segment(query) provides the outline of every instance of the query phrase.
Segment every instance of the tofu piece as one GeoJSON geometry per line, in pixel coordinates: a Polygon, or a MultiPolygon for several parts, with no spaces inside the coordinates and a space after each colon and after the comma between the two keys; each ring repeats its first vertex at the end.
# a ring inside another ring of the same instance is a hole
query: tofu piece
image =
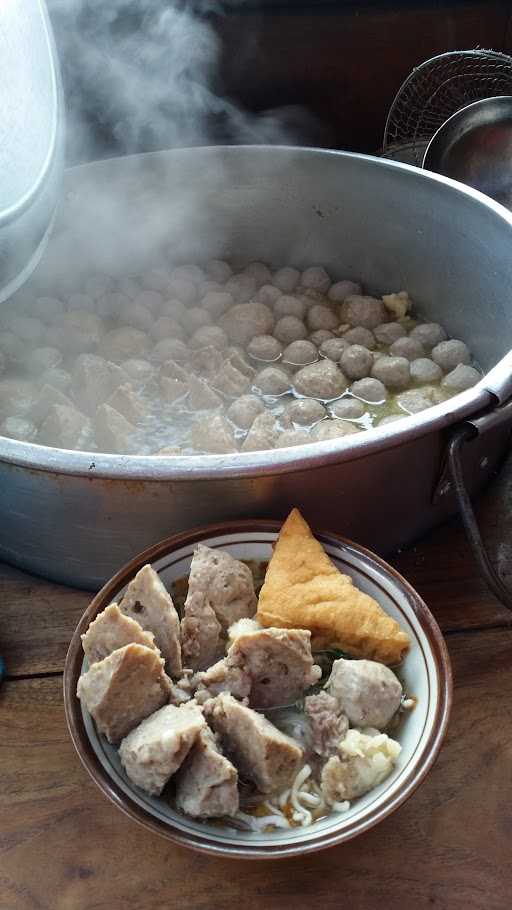
{"type": "Polygon", "coordinates": [[[94,424],[94,430],[99,450],[108,453],[128,454],[131,450],[133,437],[136,432],[136,427],[131,423],[116,410],[107,404],[102,404],[97,409],[94,424]]]}
{"type": "Polygon", "coordinates": [[[163,705],[169,697],[170,683],[164,672],[164,661],[156,651],[139,644],[132,643],[115,651],[99,662],[93,664],[88,671],[78,679],[77,694],[93,718],[100,733],[104,734],[111,743],[117,743],[122,739],[145,718],[163,705]]]}
{"type": "Polygon", "coordinates": [[[234,665],[227,658],[223,658],[214,664],[205,671],[196,673],[192,681],[194,685],[196,700],[203,703],[210,698],[215,697],[222,692],[227,692],[240,699],[244,699],[249,696],[251,689],[251,678],[244,668],[234,665]]]}
{"type": "Polygon", "coordinates": [[[348,719],[340,710],[336,700],[324,690],[317,694],[309,696],[305,699],[304,710],[309,722],[311,734],[311,749],[317,755],[327,758],[337,754],[339,745],[346,735],[349,725],[348,719]]]}
{"type": "Polygon", "coordinates": [[[119,385],[126,383],[128,376],[121,367],[94,354],[83,354],[77,357],[73,374],[73,385],[74,395],[79,405],[87,414],[94,415],[98,406],[104,403],[119,385]]]}
{"type": "Polygon", "coordinates": [[[42,445],[67,449],[75,449],[79,448],[89,428],[89,422],[87,417],[75,408],[60,404],[54,404],[50,409],[46,418],[40,428],[38,435],[37,442],[42,445]]]}
{"type": "Polygon", "coordinates": [[[219,735],[223,749],[233,762],[243,778],[253,781],[262,793],[280,792],[290,785],[298,771],[303,760],[303,751],[296,741],[281,732],[261,714],[241,704],[230,695],[224,693],[204,705],[205,718],[219,735]]]}
{"type": "Polygon", "coordinates": [[[320,667],[314,664],[311,649],[311,632],[304,630],[269,628],[238,635],[228,651],[227,662],[243,669],[250,679],[250,705],[259,708],[276,707],[293,703],[303,696],[305,692],[320,679],[322,671],[320,667]]]}
{"type": "Polygon", "coordinates": [[[122,383],[112,394],[105,403],[122,415],[125,419],[134,424],[146,415],[146,409],[142,401],[135,391],[131,383],[122,383]]]}
{"type": "Polygon", "coordinates": [[[391,739],[385,734],[374,731],[369,735],[354,729],[349,731],[339,746],[337,755],[331,757],[323,767],[321,775],[321,788],[326,801],[330,803],[350,800],[363,795],[384,781],[391,773],[401,751],[401,747],[399,743],[391,739]]]}
{"type": "Polygon", "coordinates": [[[330,676],[325,688],[336,701],[340,710],[344,712],[352,726],[365,727],[372,727],[382,730],[388,725],[400,706],[403,692],[401,683],[391,669],[378,662],[367,660],[347,660],[342,658],[333,662],[330,676]]]}
{"type": "Polygon", "coordinates": [[[113,603],[107,607],[91,622],[86,633],[81,636],[83,650],[90,665],[102,660],[114,651],[130,643],[136,643],[157,651],[153,633],[144,630],[138,622],[122,613],[117,604],[113,603]]]}
{"type": "Polygon", "coordinates": [[[141,722],[121,743],[119,750],[119,757],[129,779],[137,786],[152,795],[159,795],[172,775],[177,771],[188,754],[199,733],[205,726],[205,721],[200,708],[192,702],[178,707],[169,704],[161,708],[141,722]]]}
{"type": "Polygon", "coordinates": [[[212,731],[207,726],[199,732],[195,743],[176,777],[176,805],[183,812],[191,817],[202,818],[210,818],[235,815],[239,809],[238,774],[233,764],[223,755],[212,731]]]}
{"type": "Polygon", "coordinates": [[[50,411],[54,405],[60,405],[72,409],[76,409],[71,399],[62,392],[49,384],[45,383],[40,390],[29,412],[29,416],[38,427],[47,417],[50,411]]]}
{"type": "Polygon", "coordinates": [[[155,642],[165,661],[169,675],[175,677],[181,674],[182,668],[179,619],[171,597],[156,571],[149,564],[141,568],[129,585],[119,604],[122,613],[138,622],[144,630],[153,633],[155,642]]]}

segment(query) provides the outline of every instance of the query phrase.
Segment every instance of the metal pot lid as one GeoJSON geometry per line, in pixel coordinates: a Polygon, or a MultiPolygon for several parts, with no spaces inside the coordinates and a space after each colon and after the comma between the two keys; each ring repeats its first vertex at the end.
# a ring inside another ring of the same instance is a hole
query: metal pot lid
{"type": "Polygon", "coordinates": [[[60,81],[52,32],[46,9],[42,0],[10,0],[0,6],[0,301],[5,300],[27,279],[41,256],[56,208],[63,171],[63,108],[60,81]]]}

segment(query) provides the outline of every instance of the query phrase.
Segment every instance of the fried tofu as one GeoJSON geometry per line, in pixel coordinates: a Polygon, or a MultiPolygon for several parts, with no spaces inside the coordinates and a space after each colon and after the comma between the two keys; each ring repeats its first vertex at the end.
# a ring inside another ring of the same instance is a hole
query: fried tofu
{"type": "Polygon", "coordinates": [[[104,734],[110,743],[117,743],[121,740],[144,719],[163,705],[168,699],[170,691],[170,682],[164,671],[164,661],[156,651],[139,644],[132,643],[111,653],[108,657],[92,665],[88,671],[79,678],[77,689],[77,695],[92,716],[99,732],[104,734]]]}
{"type": "Polygon", "coordinates": [[[314,651],[330,648],[343,650],[353,656],[373,659],[389,665],[399,664],[409,647],[409,638],[396,621],[386,613],[374,599],[357,588],[350,577],[341,573],[331,561],[298,510],[294,508],[282,528],[268,566],[264,584],[260,593],[256,618],[263,626],[301,629],[309,629],[312,634],[312,647],[314,651]]]}

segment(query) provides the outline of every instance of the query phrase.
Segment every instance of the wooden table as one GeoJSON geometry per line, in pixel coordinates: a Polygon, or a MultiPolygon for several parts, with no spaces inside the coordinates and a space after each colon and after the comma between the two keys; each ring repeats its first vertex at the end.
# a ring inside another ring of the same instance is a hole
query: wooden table
{"type": "MultiPolygon", "coordinates": [[[[9,676],[0,689],[0,910],[221,910],[241,907],[245,910],[299,910],[347,908],[351,910],[424,910],[506,910],[512,901],[512,808],[512,615],[496,603],[479,576],[459,523],[453,522],[394,559],[394,564],[415,585],[435,614],[445,634],[453,664],[456,695],[449,733],[438,761],[426,782],[398,812],[367,834],[347,844],[303,859],[259,862],[227,861],[196,855],[143,830],[116,810],[93,785],[73,750],[65,724],[62,695],[62,671],[67,645],[75,624],[89,601],[89,594],[37,580],[6,566],[0,566],[0,653],[5,657],[9,676]]],[[[479,505],[479,516],[493,558],[504,575],[512,576],[512,464],[495,482],[479,505]]]]}

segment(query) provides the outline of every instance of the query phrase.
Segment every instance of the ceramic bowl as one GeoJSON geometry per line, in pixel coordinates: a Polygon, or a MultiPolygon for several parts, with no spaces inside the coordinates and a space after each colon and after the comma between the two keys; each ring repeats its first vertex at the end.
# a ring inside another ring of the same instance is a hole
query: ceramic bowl
{"type": "Polygon", "coordinates": [[[81,761],[103,793],[124,813],[147,828],[179,844],[212,854],[244,858],[286,857],[313,852],[348,840],[366,831],[396,810],[414,791],[425,778],[437,757],[448,723],[452,694],[450,661],[442,635],[430,611],[414,589],[390,566],[369,551],[332,533],[316,533],[331,559],[342,572],[351,576],[358,587],[376,599],[410,635],[411,648],[400,670],[405,690],[417,699],[416,707],[408,713],[397,735],[403,749],[394,771],[383,783],[365,796],[353,801],[348,812],[331,814],[307,827],[280,830],[270,833],[245,832],[217,823],[196,821],[177,812],[162,798],[151,797],[134,786],[124,774],[115,749],[96,731],[93,721],[76,696],[77,678],[87,669],[80,638],[96,615],[120,595],[143,564],[150,563],[168,587],[177,579],[187,576],[195,546],[200,542],[214,548],[222,548],[241,560],[268,561],[280,525],[274,522],[248,521],[205,527],[169,538],[140,554],[121,570],[96,596],[82,617],[70,644],[64,671],[64,691],[66,715],[71,736],[81,761]]]}

